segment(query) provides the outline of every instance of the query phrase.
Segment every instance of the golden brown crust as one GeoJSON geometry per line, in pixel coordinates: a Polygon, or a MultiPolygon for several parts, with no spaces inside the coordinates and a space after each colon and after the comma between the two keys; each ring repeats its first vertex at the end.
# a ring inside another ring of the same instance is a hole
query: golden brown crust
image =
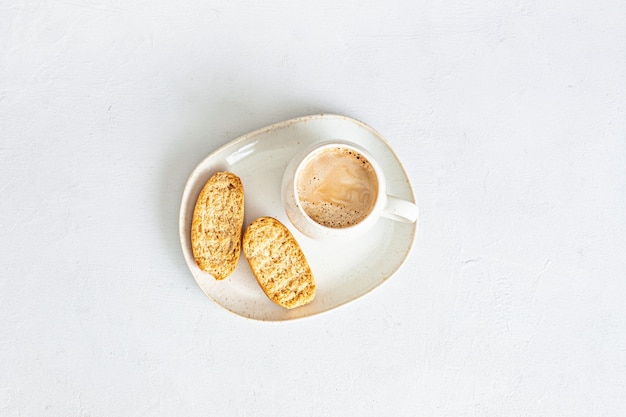
{"type": "Polygon", "coordinates": [[[244,192],[242,182],[238,176],[230,172],[216,172],[208,181],[203,188],[196,203],[193,215],[191,233],[192,250],[195,261],[202,270],[208,272],[217,280],[222,280],[229,276],[234,270],[240,257],[241,238],[244,216],[244,192]]]}
{"type": "Polygon", "coordinates": [[[260,217],[252,222],[246,229],[243,239],[243,252],[259,284],[269,299],[277,304],[289,309],[304,305],[312,301],[315,296],[316,287],[314,278],[305,256],[296,240],[286,227],[276,219],[269,217],[260,217]]]}

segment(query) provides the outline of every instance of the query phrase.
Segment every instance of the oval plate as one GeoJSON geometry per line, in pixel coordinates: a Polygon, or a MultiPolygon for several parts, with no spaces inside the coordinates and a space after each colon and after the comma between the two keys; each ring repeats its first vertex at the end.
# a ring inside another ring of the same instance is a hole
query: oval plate
{"type": "Polygon", "coordinates": [[[382,217],[366,237],[348,241],[317,242],[303,235],[292,226],[283,209],[280,192],[283,173],[288,163],[300,149],[315,142],[333,139],[342,139],[352,141],[367,149],[383,168],[387,182],[388,193],[410,201],[415,201],[411,184],[399,159],[386,141],[375,130],[363,123],[344,116],[323,114],[301,117],[281,122],[249,133],[225,145],[209,155],[194,169],[184,189],[179,219],[180,241],[185,259],[194,278],[204,293],[224,308],[243,317],[266,321],[282,321],[310,316],[327,311],[359,298],[377,287],[391,277],[405,261],[414,243],[418,224],[397,223],[382,217]],[[315,299],[310,304],[291,310],[287,310],[271,302],[260,288],[243,255],[232,275],[221,282],[197,267],[192,254],[190,232],[193,212],[198,195],[206,182],[216,171],[231,171],[240,177],[244,185],[245,199],[244,230],[251,221],[260,216],[273,216],[287,226],[302,247],[316,280],[317,292],[315,299]]]}

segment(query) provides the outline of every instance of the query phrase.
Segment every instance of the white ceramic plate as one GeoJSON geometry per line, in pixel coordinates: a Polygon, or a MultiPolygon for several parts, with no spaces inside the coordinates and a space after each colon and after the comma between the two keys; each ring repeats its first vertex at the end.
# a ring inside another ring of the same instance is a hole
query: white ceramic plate
{"type": "Polygon", "coordinates": [[[184,189],[179,220],[180,239],[185,259],[196,281],[205,294],[227,310],[247,318],[269,321],[279,321],[305,317],[327,311],[359,298],[377,287],[392,276],[400,267],[408,256],[415,238],[417,225],[397,222],[382,218],[367,236],[348,242],[317,242],[299,233],[290,223],[282,207],[280,191],[283,173],[288,163],[298,150],[314,142],[335,139],[351,140],[367,149],[383,168],[387,181],[388,193],[410,201],[415,201],[411,185],[401,162],[385,140],[373,129],[361,122],[340,115],[313,115],[288,120],[249,133],[227,144],[206,157],[193,171],[184,189]],[[251,221],[260,216],[273,216],[288,227],[300,244],[308,260],[316,281],[317,293],[314,301],[305,306],[288,310],[274,304],[266,297],[256,281],[243,254],[234,273],[223,281],[218,281],[198,268],[192,255],[190,233],[193,212],[196,200],[204,184],[216,171],[232,171],[243,181],[245,196],[245,209],[244,230],[251,221]]]}

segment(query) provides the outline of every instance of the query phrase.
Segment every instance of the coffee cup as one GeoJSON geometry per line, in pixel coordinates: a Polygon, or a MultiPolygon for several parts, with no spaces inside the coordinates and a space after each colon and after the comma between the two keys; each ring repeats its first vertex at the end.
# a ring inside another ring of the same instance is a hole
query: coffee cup
{"type": "Polygon", "coordinates": [[[285,171],[282,184],[282,199],[287,216],[295,228],[308,237],[315,239],[350,238],[361,236],[369,230],[383,217],[397,221],[409,223],[417,221],[418,215],[418,206],[412,202],[387,194],[385,178],[382,168],[367,150],[352,142],[338,140],[317,143],[305,149],[290,161],[285,171]]]}

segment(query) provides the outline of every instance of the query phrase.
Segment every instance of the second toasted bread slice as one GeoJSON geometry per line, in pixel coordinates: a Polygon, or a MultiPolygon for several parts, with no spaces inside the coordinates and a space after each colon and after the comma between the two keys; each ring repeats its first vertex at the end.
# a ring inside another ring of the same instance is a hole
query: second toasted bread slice
{"type": "Polygon", "coordinates": [[[276,219],[269,217],[260,217],[252,222],[246,229],[243,239],[243,252],[259,284],[269,299],[277,304],[289,309],[304,305],[312,301],[315,296],[316,287],[314,278],[305,256],[296,240],[287,228],[276,219]]]}
{"type": "Polygon", "coordinates": [[[203,270],[209,273],[217,280],[221,280],[227,277],[234,271],[240,257],[241,238],[244,216],[244,191],[242,183],[238,176],[230,172],[216,172],[208,181],[203,188],[196,203],[192,221],[191,238],[193,255],[198,266],[203,270]]]}

